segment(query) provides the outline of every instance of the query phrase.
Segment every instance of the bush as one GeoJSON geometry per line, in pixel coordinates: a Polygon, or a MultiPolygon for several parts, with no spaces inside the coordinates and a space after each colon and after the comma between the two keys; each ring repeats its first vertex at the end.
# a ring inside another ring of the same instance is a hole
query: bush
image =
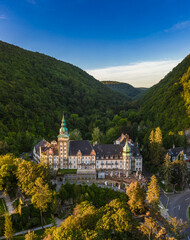
{"type": "Polygon", "coordinates": [[[33,218],[32,217],[26,225],[26,228],[29,229],[40,225],[40,218],[36,217],[33,218]]]}

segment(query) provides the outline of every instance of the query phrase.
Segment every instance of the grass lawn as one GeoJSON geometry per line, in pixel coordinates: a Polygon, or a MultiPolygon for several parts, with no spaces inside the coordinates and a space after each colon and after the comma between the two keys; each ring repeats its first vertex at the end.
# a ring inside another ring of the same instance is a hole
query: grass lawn
{"type": "Polygon", "coordinates": [[[7,210],[5,202],[3,198],[0,198],[0,215],[4,214],[7,210]]]}
{"type": "MultiPolygon", "coordinates": [[[[42,236],[43,236],[44,230],[39,230],[34,232],[38,235],[38,240],[41,240],[42,236]]],[[[24,235],[14,236],[13,239],[16,240],[24,240],[25,238],[25,233],[24,235]]]]}
{"type": "Polygon", "coordinates": [[[76,174],[77,173],[77,169],[59,169],[57,174],[58,176],[61,175],[59,176],[66,174],[76,174]]]}
{"type": "Polygon", "coordinates": [[[188,209],[188,217],[190,221],[190,206],[188,209]]]}

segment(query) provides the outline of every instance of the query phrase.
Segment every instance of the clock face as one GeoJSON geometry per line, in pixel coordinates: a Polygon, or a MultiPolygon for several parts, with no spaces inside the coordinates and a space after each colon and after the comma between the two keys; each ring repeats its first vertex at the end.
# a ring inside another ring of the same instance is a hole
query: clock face
{"type": "Polygon", "coordinates": [[[52,149],[49,149],[49,154],[51,154],[52,156],[53,152],[52,149]]]}

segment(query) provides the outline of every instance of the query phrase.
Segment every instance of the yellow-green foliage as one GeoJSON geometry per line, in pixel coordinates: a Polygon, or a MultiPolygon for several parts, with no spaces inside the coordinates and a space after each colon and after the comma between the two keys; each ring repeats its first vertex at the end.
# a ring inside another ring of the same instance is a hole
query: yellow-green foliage
{"type": "Polygon", "coordinates": [[[110,239],[112,235],[117,239],[137,239],[133,230],[135,230],[136,226],[129,210],[127,207],[126,203],[123,203],[116,199],[108,204],[101,208],[97,209],[91,204],[87,201],[83,202],[74,209],[74,213],[63,222],[59,228],[54,227],[50,230],[47,230],[45,239],[48,240],[69,240],[67,239],[74,240],[97,239],[110,239]]]}
{"type": "Polygon", "coordinates": [[[190,106],[189,105],[189,79],[190,55],[188,55],[182,62],[169,73],[157,84],[150,88],[147,92],[145,96],[141,101],[141,113],[145,122],[149,122],[150,126],[150,120],[154,127],[159,125],[164,132],[172,131],[176,133],[189,127],[190,125],[190,120],[188,114],[190,106]]]}
{"type": "Polygon", "coordinates": [[[183,76],[181,79],[181,81],[180,81],[183,86],[183,92],[181,94],[184,99],[185,105],[187,109],[188,116],[190,117],[190,66],[187,71],[183,76]]]}
{"type": "Polygon", "coordinates": [[[130,185],[127,189],[127,194],[129,198],[128,205],[129,203],[130,208],[133,213],[143,213],[145,209],[145,194],[144,190],[138,182],[137,181],[135,182],[130,184],[130,185]]]}
{"type": "Polygon", "coordinates": [[[146,198],[147,202],[150,206],[152,209],[156,210],[158,209],[159,201],[160,201],[159,198],[160,188],[157,180],[155,175],[154,174],[151,178],[151,180],[149,184],[148,185],[147,195],[146,198]]]}

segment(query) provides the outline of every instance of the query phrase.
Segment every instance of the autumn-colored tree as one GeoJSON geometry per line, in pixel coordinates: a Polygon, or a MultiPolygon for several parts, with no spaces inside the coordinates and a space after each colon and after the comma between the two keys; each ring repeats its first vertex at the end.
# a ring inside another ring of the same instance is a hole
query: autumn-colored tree
{"type": "Polygon", "coordinates": [[[13,229],[12,225],[11,216],[10,217],[8,213],[6,213],[5,216],[5,231],[4,235],[7,240],[9,240],[13,239],[13,229]]]}
{"type": "Polygon", "coordinates": [[[32,231],[31,233],[30,229],[27,234],[25,236],[25,240],[37,240],[38,238],[37,234],[34,234],[36,233],[32,231]]]}
{"type": "Polygon", "coordinates": [[[145,237],[146,239],[151,240],[157,240],[155,239],[164,240],[165,238],[166,232],[165,228],[159,226],[158,222],[154,219],[151,217],[147,217],[143,220],[145,220],[143,224],[138,227],[139,229],[145,237]]]}
{"type": "Polygon", "coordinates": [[[160,144],[162,144],[162,132],[160,128],[161,127],[157,127],[155,130],[154,135],[154,142],[160,144]]]}
{"type": "Polygon", "coordinates": [[[153,211],[154,210],[158,210],[159,208],[159,196],[160,188],[158,184],[158,182],[155,175],[154,174],[151,178],[151,180],[149,184],[148,183],[148,188],[146,198],[147,202],[153,211]]]}
{"type": "Polygon", "coordinates": [[[154,143],[154,130],[152,130],[150,134],[149,139],[150,144],[154,143]]]}
{"type": "Polygon", "coordinates": [[[40,178],[40,177],[36,179],[35,184],[33,189],[31,202],[35,205],[34,206],[40,210],[41,218],[41,222],[43,228],[43,218],[42,213],[45,212],[48,206],[48,203],[51,203],[52,199],[52,192],[51,192],[47,183],[45,184],[42,178],[40,178]]]}
{"type": "Polygon", "coordinates": [[[130,185],[127,189],[127,194],[129,198],[129,199],[128,203],[130,208],[133,213],[143,213],[145,210],[145,194],[144,190],[137,181],[135,182],[130,184],[130,185]]]}

